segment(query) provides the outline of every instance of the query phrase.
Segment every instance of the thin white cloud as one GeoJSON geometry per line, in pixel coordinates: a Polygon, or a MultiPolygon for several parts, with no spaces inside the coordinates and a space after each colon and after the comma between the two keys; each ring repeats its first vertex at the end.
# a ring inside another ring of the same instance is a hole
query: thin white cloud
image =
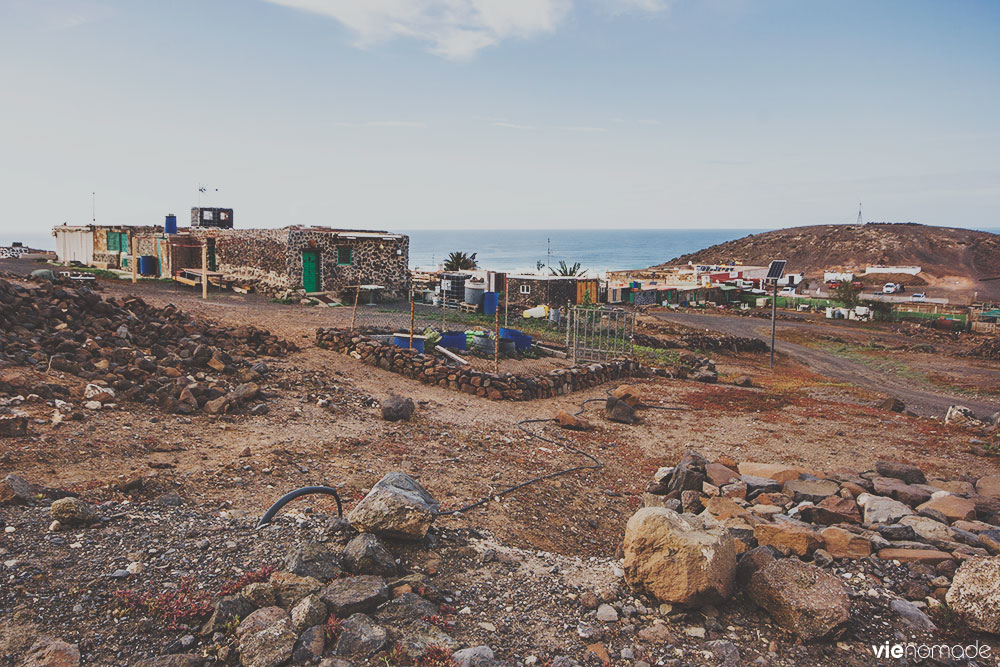
{"type": "Polygon", "coordinates": [[[338,121],[331,123],[335,126],[340,127],[397,127],[420,128],[426,127],[426,123],[422,122],[414,121],[386,120],[381,120],[377,121],[356,122],[338,121]]]}
{"type": "Polygon", "coordinates": [[[608,5],[612,13],[621,13],[638,11],[642,12],[655,13],[668,10],[673,3],[673,0],[604,0],[605,4],[608,5]]]}
{"type": "Polygon", "coordinates": [[[480,50],[510,38],[528,38],[553,31],[571,7],[572,0],[264,0],[272,3],[332,18],[352,30],[357,36],[356,45],[366,47],[398,37],[408,37],[430,44],[430,52],[455,60],[469,59],[480,50]]]}
{"type": "Polygon", "coordinates": [[[531,130],[536,129],[535,126],[525,125],[503,121],[495,121],[490,124],[497,127],[514,129],[518,129],[531,130]]]}
{"type": "Polygon", "coordinates": [[[386,120],[384,121],[370,121],[366,123],[367,126],[374,127],[409,127],[420,128],[425,127],[425,123],[421,122],[409,121],[386,120]]]}

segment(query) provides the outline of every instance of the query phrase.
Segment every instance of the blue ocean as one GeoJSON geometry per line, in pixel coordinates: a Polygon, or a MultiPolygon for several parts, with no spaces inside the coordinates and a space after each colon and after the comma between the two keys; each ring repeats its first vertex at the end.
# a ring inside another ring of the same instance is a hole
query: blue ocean
{"type": "Polygon", "coordinates": [[[556,268],[564,260],[569,266],[578,262],[593,275],[612,270],[643,268],[662,263],[680,255],[764,230],[750,229],[662,229],[655,230],[622,229],[614,230],[415,230],[407,232],[410,236],[410,268],[436,269],[453,250],[476,254],[479,267],[506,272],[535,272],[538,261],[556,268]]]}

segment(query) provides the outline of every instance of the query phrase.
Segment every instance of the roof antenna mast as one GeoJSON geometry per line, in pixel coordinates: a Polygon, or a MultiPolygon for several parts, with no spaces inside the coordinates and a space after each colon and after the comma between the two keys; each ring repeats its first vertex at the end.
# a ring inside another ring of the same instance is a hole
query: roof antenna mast
{"type": "Polygon", "coordinates": [[[859,210],[858,214],[857,223],[858,225],[862,225],[863,223],[862,210],[862,206],[860,202],[859,204],[859,210]]]}

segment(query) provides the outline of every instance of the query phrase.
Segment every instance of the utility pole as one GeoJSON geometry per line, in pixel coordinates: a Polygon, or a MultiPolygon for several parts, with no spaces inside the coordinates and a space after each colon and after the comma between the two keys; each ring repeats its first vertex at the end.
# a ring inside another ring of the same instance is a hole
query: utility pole
{"type": "Polygon", "coordinates": [[[96,192],[92,192],[92,224],[96,224],[96,192]]]}
{"type": "Polygon", "coordinates": [[[778,289],[777,280],[775,280],[773,287],[772,306],[771,329],[770,358],[770,368],[774,369],[775,345],[776,315],[776,304],[778,289]]]}

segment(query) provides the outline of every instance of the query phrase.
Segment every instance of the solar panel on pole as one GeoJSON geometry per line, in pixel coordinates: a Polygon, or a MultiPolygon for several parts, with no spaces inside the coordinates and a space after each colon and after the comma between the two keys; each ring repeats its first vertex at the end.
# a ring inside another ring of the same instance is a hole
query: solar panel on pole
{"type": "Polygon", "coordinates": [[[765,279],[768,280],[772,280],[776,281],[782,277],[787,261],[785,260],[774,260],[770,262],[767,275],[765,279]]]}
{"type": "Polygon", "coordinates": [[[772,303],[770,363],[770,368],[774,368],[774,348],[775,344],[776,312],[777,288],[779,279],[782,277],[787,261],[785,260],[774,260],[770,262],[765,282],[771,282],[773,286],[772,303]]]}

